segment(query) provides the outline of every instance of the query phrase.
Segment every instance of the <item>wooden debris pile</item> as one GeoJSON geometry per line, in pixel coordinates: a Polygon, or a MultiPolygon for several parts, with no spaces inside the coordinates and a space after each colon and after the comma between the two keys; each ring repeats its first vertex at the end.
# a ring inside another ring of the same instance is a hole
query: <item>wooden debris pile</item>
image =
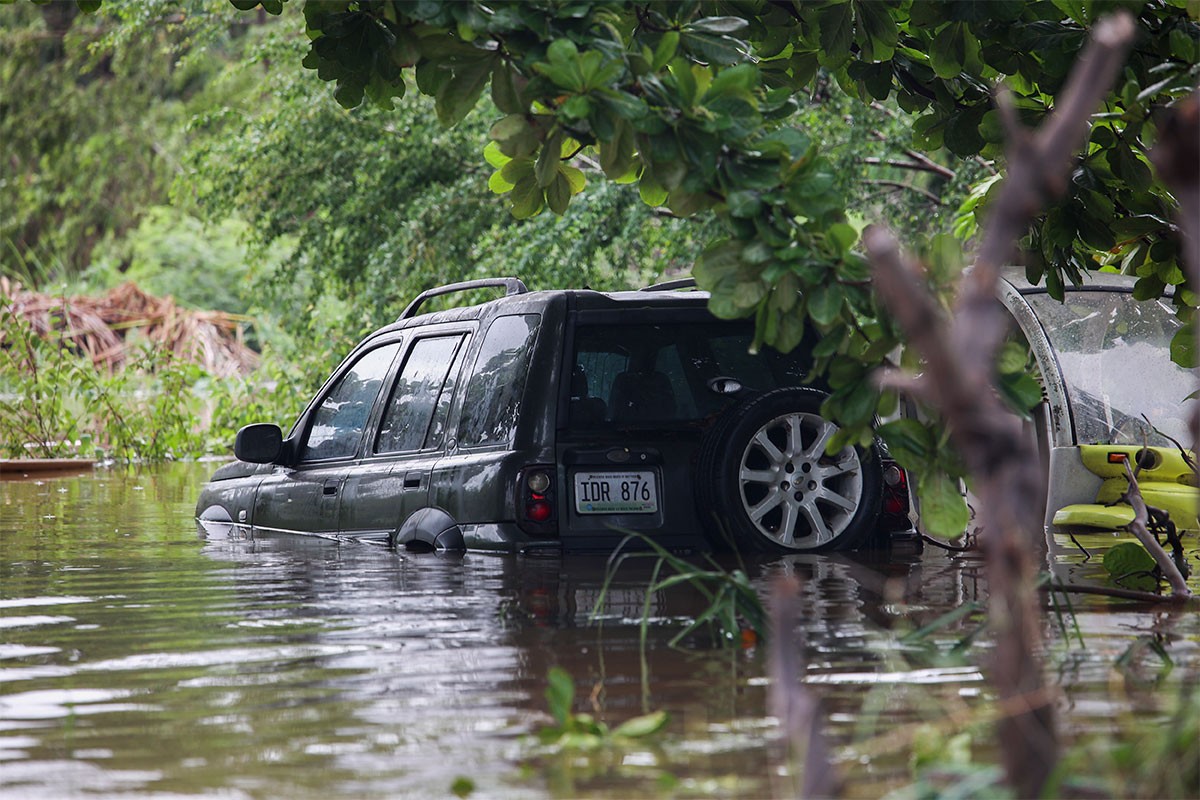
{"type": "MultiPolygon", "coordinates": [[[[219,312],[191,310],[178,306],[171,297],[155,297],[144,292],[132,283],[122,284],[101,297],[67,297],[50,295],[24,289],[19,284],[0,277],[0,312],[5,318],[10,314],[27,321],[38,335],[46,338],[59,337],[70,342],[77,351],[87,355],[96,367],[114,371],[123,368],[143,341],[186,361],[198,364],[214,377],[228,377],[249,372],[258,365],[258,356],[244,341],[244,317],[219,312]]],[[[0,346],[4,346],[8,332],[0,325],[0,346]]]]}

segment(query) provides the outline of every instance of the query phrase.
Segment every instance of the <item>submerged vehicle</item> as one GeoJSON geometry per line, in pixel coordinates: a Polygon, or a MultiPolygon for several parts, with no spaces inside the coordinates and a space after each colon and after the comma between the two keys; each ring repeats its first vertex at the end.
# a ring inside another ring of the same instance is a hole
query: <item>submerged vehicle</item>
{"type": "Polygon", "coordinates": [[[1197,373],[1171,361],[1171,340],[1182,327],[1169,298],[1141,301],[1133,297],[1135,277],[1091,272],[1081,286],[1066,286],[1064,302],[1051,297],[1045,287],[1031,285],[1020,270],[1010,270],[1001,282],[1000,299],[1014,319],[1035,360],[1044,398],[1033,414],[1033,430],[1048,479],[1045,523],[1053,532],[1070,533],[1115,530],[1133,521],[1133,508],[1120,501],[1128,486],[1125,463],[1139,468],[1138,481],[1146,504],[1167,511],[1178,530],[1197,530],[1198,491],[1188,422],[1196,410],[1197,373]]]}
{"type": "Polygon", "coordinates": [[[366,337],[335,370],[285,436],[276,424],[251,424],[237,433],[236,461],[218,469],[197,500],[198,519],[261,529],[349,537],[411,548],[499,550],[611,550],[630,533],[642,534],[666,549],[705,549],[727,545],[751,551],[801,552],[852,549],[878,530],[909,529],[905,475],[882,461],[878,447],[824,452],[837,427],[819,412],[826,393],[808,384],[813,336],[787,355],[767,348],[752,355],[753,322],[717,320],[707,309],[708,295],[688,281],[613,293],[584,290],[529,291],[516,277],[456,283],[424,292],[391,324],[366,337]],[[483,289],[504,289],[505,296],[474,305],[418,314],[428,301],[483,289]]]}

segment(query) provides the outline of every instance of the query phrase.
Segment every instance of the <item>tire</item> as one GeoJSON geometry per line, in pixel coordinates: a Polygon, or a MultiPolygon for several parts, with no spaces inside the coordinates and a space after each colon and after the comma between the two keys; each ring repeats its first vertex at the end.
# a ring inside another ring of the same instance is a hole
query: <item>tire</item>
{"type": "Polygon", "coordinates": [[[828,395],[810,388],[787,388],[767,392],[729,410],[708,432],[698,454],[696,474],[696,502],[702,513],[729,531],[738,547],[755,551],[781,553],[814,552],[854,549],[872,533],[881,508],[882,478],[878,452],[849,446],[833,456],[825,456],[824,445],[838,427],[820,415],[820,406],[828,395]]]}

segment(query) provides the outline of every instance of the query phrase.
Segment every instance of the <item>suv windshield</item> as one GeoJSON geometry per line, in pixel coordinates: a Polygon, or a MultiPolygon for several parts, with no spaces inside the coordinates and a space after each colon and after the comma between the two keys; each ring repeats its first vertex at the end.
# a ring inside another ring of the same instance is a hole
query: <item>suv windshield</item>
{"type": "Polygon", "coordinates": [[[676,324],[580,324],[576,329],[571,380],[569,428],[586,428],[610,424],[689,423],[716,414],[733,402],[732,396],[715,391],[709,384],[716,378],[733,379],[749,390],[765,391],[802,382],[811,363],[803,346],[786,355],[768,348],[756,356],[748,352],[753,339],[752,327],[743,323],[683,322],[676,324]]]}
{"type": "Polygon", "coordinates": [[[1138,301],[1128,292],[1069,291],[1063,304],[1045,294],[1027,295],[1054,347],[1068,391],[1078,443],[1172,446],[1164,434],[1180,442],[1190,441],[1186,422],[1195,401],[1187,399],[1196,388],[1196,374],[1171,361],[1170,342],[1181,324],[1167,300],[1138,301]]]}

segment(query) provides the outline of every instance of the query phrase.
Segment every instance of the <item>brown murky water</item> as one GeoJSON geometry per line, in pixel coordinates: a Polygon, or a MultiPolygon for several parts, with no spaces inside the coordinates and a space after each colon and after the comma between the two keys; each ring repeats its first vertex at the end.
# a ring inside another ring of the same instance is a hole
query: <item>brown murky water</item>
{"type": "MultiPolygon", "coordinates": [[[[606,578],[604,559],[410,555],[365,545],[290,536],[229,537],[199,532],[192,519],[195,493],[212,465],[180,465],[144,472],[111,471],[39,481],[0,482],[0,798],[209,797],[235,798],[451,798],[454,780],[465,777],[474,797],[788,797],[788,778],[775,756],[776,724],[766,711],[766,657],[752,642],[721,648],[707,636],[666,644],[704,607],[700,594],[686,588],[651,596],[649,625],[641,626],[652,561],[642,558],[620,570],[597,620],[591,614],[606,578]],[[654,739],[581,757],[539,747],[533,734],[550,721],[544,695],[547,671],[557,665],[571,672],[577,687],[576,707],[612,725],[652,709],[671,713],[667,728],[654,739]]],[[[786,559],[747,565],[754,583],[764,591],[775,574],[802,577],[809,681],[823,697],[837,757],[853,796],[876,797],[908,781],[908,740],[923,722],[944,736],[971,729],[973,754],[986,762],[991,752],[985,727],[967,728],[969,717],[987,705],[989,689],[978,668],[988,649],[975,612],[914,643],[905,636],[954,608],[983,598],[980,564],[935,551],[786,559]],[[950,650],[974,636],[962,659],[950,650]]],[[[1121,737],[1154,719],[1163,698],[1198,671],[1200,628],[1196,613],[1157,613],[1093,598],[1075,599],[1072,613],[1048,617],[1047,648],[1068,735],[1112,731],[1121,737]],[[1170,656],[1169,670],[1152,642],[1170,656]]],[[[1094,579],[1099,567],[1072,552],[1063,568],[1094,579]]]]}

